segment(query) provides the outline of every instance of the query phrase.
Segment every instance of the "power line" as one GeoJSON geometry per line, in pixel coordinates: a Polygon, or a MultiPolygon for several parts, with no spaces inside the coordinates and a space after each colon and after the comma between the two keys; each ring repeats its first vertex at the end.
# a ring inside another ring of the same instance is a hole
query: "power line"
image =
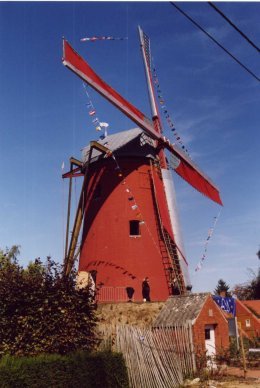
{"type": "Polygon", "coordinates": [[[241,30],[225,15],[220,9],[216,7],[214,3],[210,2],[207,3],[218,13],[236,30],[245,40],[259,52],[260,52],[259,46],[258,48],[241,30]]]}
{"type": "Polygon", "coordinates": [[[234,60],[245,70],[258,81],[260,81],[260,78],[255,74],[241,62],[232,54],[223,46],[213,37],[205,30],[195,21],[187,14],[173,2],[171,2],[169,3],[173,6],[189,20],[198,28],[203,32],[216,44],[223,50],[234,60]]]}

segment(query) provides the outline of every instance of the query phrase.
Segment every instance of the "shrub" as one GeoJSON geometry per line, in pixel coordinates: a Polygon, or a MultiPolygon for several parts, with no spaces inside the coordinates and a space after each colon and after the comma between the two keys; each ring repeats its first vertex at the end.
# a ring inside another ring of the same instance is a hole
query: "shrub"
{"type": "Polygon", "coordinates": [[[64,388],[82,388],[86,387],[97,388],[129,388],[126,368],[121,354],[108,352],[99,352],[90,354],[86,352],[81,352],[64,356],[58,355],[42,355],[34,357],[15,357],[9,356],[3,357],[0,363],[0,388],[23,388],[27,387],[34,388],[64,388]]]}
{"type": "Polygon", "coordinates": [[[0,357],[6,354],[17,355],[36,355],[42,353],[54,353],[65,354],[79,349],[91,350],[97,342],[95,331],[96,321],[94,305],[88,287],[77,289],[76,284],[76,273],[74,272],[67,278],[63,278],[63,267],[48,258],[44,265],[38,258],[25,269],[19,265],[15,255],[10,255],[10,250],[5,254],[0,250],[0,357]]]}

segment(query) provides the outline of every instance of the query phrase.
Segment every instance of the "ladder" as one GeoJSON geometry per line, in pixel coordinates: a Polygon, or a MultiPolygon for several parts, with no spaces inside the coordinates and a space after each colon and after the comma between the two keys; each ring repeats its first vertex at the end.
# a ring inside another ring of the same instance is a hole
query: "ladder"
{"type": "MultiPolygon", "coordinates": [[[[180,262],[177,246],[176,245],[167,231],[163,227],[163,231],[164,241],[166,245],[171,258],[174,271],[174,275],[181,295],[186,293],[186,288],[184,279],[181,267],[180,262]]],[[[171,278],[172,282],[175,280],[171,278]]]]}
{"type": "Polygon", "coordinates": [[[150,162],[151,169],[150,174],[152,185],[152,189],[154,202],[156,213],[156,222],[159,240],[159,246],[162,257],[162,259],[169,295],[173,295],[173,287],[175,284],[178,288],[180,294],[186,294],[186,289],[179,258],[178,253],[177,247],[175,243],[169,234],[164,227],[161,218],[157,199],[156,192],[153,175],[153,169],[155,168],[160,177],[162,176],[160,166],[156,165],[155,166],[150,162]]]}

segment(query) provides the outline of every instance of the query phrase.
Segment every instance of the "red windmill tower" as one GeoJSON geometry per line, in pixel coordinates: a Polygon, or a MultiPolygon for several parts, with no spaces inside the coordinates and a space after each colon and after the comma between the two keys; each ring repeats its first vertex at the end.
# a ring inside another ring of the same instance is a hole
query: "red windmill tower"
{"type": "Polygon", "coordinates": [[[163,136],[153,87],[151,69],[149,39],[139,27],[139,32],[152,114],[152,122],[143,113],[125,99],[99,77],[84,59],[77,54],[67,41],[63,40],[63,64],[71,70],[136,123],[139,127],[108,136],[97,142],[92,142],[83,151],[83,161],[71,158],[71,171],[62,176],[70,178],[70,188],[65,256],[65,274],[69,274],[76,258],[79,254],[79,272],[90,273],[99,290],[98,297],[99,301],[122,301],[127,300],[126,288],[135,290],[134,300],[142,301],[141,284],[144,277],[150,277],[151,299],[163,301],[170,295],[176,293],[184,294],[190,285],[187,262],[183,249],[178,224],[174,187],[164,150],[168,150],[171,155],[171,167],[192,186],[218,204],[222,204],[218,189],[210,180],[178,146],[172,144],[163,136]],[[68,242],[71,187],[71,179],[79,175],[84,177],[83,184],[70,242],[68,242]],[[80,247],[76,250],[78,237],[82,227],[82,236],[80,247]]]}

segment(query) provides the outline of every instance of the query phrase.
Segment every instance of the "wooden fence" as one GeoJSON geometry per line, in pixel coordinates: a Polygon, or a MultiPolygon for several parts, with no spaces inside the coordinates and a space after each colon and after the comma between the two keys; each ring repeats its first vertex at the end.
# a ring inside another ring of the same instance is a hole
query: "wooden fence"
{"type": "Polygon", "coordinates": [[[192,376],[196,370],[192,336],[191,325],[188,321],[186,325],[168,329],[163,328],[147,329],[125,325],[113,327],[109,326],[103,326],[102,330],[104,339],[103,346],[108,347],[112,344],[112,349],[122,353],[126,363],[131,388],[172,388],[182,386],[185,376],[192,376]]]}

